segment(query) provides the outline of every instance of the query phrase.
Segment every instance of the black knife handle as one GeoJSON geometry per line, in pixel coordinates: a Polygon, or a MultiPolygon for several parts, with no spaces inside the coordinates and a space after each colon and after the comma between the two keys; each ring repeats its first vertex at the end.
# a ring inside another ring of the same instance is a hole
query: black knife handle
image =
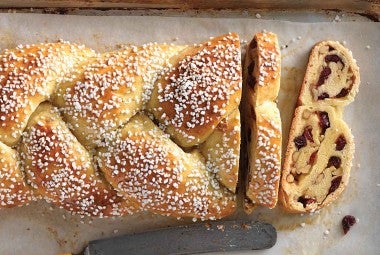
{"type": "Polygon", "coordinates": [[[184,226],[173,227],[112,238],[94,241],[90,242],[85,252],[86,255],[120,255],[124,254],[133,255],[145,255],[188,254],[211,252],[224,251],[254,250],[271,248],[276,242],[277,236],[276,229],[270,224],[261,222],[239,221],[224,221],[220,222],[207,222],[184,226]]]}

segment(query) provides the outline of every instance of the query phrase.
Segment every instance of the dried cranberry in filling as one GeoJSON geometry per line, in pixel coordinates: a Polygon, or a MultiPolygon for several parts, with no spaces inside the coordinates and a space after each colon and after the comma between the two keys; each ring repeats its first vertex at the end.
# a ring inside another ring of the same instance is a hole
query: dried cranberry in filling
{"type": "Polygon", "coordinates": [[[344,88],[334,97],[339,98],[341,98],[347,96],[347,95],[349,92],[350,91],[346,88],[344,88]]]}
{"type": "Polygon", "coordinates": [[[346,144],[347,143],[345,138],[344,135],[340,135],[337,139],[335,143],[336,143],[336,150],[339,151],[343,150],[346,144]]]}
{"type": "Polygon", "coordinates": [[[356,223],[356,221],[355,217],[350,215],[346,215],[342,220],[342,225],[344,233],[345,234],[349,231],[352,226],[356,223]]]}
{"type": "Polygon", "coordinates": [[[342,178],[342,176],[339,176],[335,178],[331,181],[331,186],[330,186],[328,194],[330,194],[336,190],[339,186],[341,182],[342,178]]]}
{"type": "Polygon", "coordinates": [[[317,155],[318,151],[314,151],[311,155],[309,159],[308,165],[309,164],[310,165],[314,165],[317,155]]]}
{"type": "Polygon", "coordinates": [[[332,51],[336,49],[331,46],[329,46],[328,51],[332,51]]]}
{"type": "Polygon", "coordinates": [[[324,135],[326,130],[330,127],[330,123],[329,119],[328,114],[327,112],[318,112],[319,118],[319,126],[320,126],[322,130],[321,134],[324,135]]]}
{"type": "Polygon", "coordinates": [[[305,209],[307,205],[313,203],[317,202],[316,201],[316,199],[312,198],[306,198],[302,196],[300,197],[299,197],[297,201],[303,204],[303,206],[305,209]]]}
{"type": "Polygon", "coordinates": [[[330,62],[335,62],[333,63],[341,62],[343,65],[343,62],[341,58],[340,56],[339,58],[339,56],[335,54],[333,54],[325,56],[325,62],[329,63],[330,62]]]}
{"type": "Polygon", "coordinates": [[[329,98],[329,94],[325,92],[323,93],[322,94],[318,96],[318,100],[323,100],[327,98],[329,98]]]}
{"type": "Polygon", "coordinates": [[[304,131],[303,136],[304,134],[305,138],[311,142],[314,142],[312,134],[312,127],[308,126],[304,129],[304,131]]]}
{"type": "Polygon", "coordinates": [[[301,135],[297,137],[294,140],[295,146],[296,146],[298,150],[305,146],[306,146],[307,142],[306,137],[305,139],[304,135],[301,135]]]}
{"type": "Polygon", "coordinates": [[[336,156],[332,156],[332,158],[331,156],[328,162],[327,167],[328,168],[332,166],[334,166],[337,170],[341,165],[341,160],[340,158],[336,156]]]}
{"type": "Polygon", "coordinates": [[[322,85],[329,76],[331,74],[331,70],[330,67],[326,67],[328,66],[324,67],[323,66],[323,70],[321,72],[316,86],[318,87],[322,85]]]}

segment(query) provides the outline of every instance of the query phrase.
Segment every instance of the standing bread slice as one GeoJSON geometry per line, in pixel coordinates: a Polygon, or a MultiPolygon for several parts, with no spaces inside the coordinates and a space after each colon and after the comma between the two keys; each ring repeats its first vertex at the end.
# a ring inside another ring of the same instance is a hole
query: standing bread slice
{"type": "Polygon", "coordinates": [[[255,207],[259,205],[265,206],[271,208],[276,207],[281,167],[281,143],[282,137],[280,113],[275,102],[279,91],[281,70],[281,57],[276,34],[270,33],[257,33],[249,45],[247,51],[245,65],[245,88],[243,109],[244,111],[244,126],[246,137],[247,146],[248,162],[246,182],[246,201],[245,206],[248,213],[255,207]]]}
{"type": "Polygon", "coordinates": [[[298,107],[296,108],[291,128],[282,175],[279,197],[285,209],[289,211],[303,213],[320,209],[337,199],[348,183],[354,151],[354,143],[352,134],[346,123],[342,120],[343,107],[353,101],[360,82],[359,69],[350,51],[337,42],[331,41],[324,41],[315,45],[310,55],[309,61],[300,94],[298,107]]]}

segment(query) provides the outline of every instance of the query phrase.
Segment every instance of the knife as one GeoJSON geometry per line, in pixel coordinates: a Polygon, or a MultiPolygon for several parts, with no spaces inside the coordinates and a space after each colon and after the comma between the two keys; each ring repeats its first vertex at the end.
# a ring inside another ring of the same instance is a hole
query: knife
{"type": "Polygon", "coordinates": [[[83,255],[116,255],[120,254],[137,255],[190,254],[212,252],[268,249],[275,245],[277,237],[276,229],[271,224],[255,221],[223,221],[221,222],[214,222],[200,223],[184,226],[172,227],[106,239],[101,240],[91,241],[85,250],[83,255]]]}

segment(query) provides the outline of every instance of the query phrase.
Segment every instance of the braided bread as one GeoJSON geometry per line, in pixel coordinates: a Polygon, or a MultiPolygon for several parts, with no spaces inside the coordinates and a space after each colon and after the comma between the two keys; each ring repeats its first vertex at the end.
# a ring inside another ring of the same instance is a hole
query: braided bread
{"type": "Polygon", "coordinates": [[[324,41],[315,45],[311,52],[299,99],[299,106],[296,108],[291,128],[282,175],[279,196],[284,208],[292,212],[307,212],[316,210],[328,205],[340,195],[348,183],[354,151],[354,143],[352,134],[346,123],[342,119],[343,107],[353,101],[360,82],[359,69],[350,51],[337,42],[331,41],[324,41]]]}
{"type": "Polygon", "coordinates": [[[279,91],[281,70],[281,58],[276,34],[270,33],[257,33],[249,45],[247,50],[245,66],[245,75],[244,110],[244,129],[247,136],[248,172],[246,182],[246,190],[245,194],[247,198],[245,204],[246,212],[250,213],[255,206],[262,205],[271,208],[275,207],[277,201],[281,164],[281,122],[280,113],[275,102],[279,91]]]}
{"type": "Polygon", "coordinates": [[[83,46],[62,42],[20,46],[2,53],[0,63],[0,208],[25,205],[36,199],[43,199],[76,214],[98,217],[120,216],[144,210],[168,216],[213,219],[224,217],[234,212],[236,205],[236,188],[238,175],[240,144],[240,114],[238,110],[241,94],[240,42],[236,34],[231,33],[211,39],[204,43],[191,46],[178,46],[152,43],[141,46],[130,46],[120,51],[101,54],[83,46]]]}

